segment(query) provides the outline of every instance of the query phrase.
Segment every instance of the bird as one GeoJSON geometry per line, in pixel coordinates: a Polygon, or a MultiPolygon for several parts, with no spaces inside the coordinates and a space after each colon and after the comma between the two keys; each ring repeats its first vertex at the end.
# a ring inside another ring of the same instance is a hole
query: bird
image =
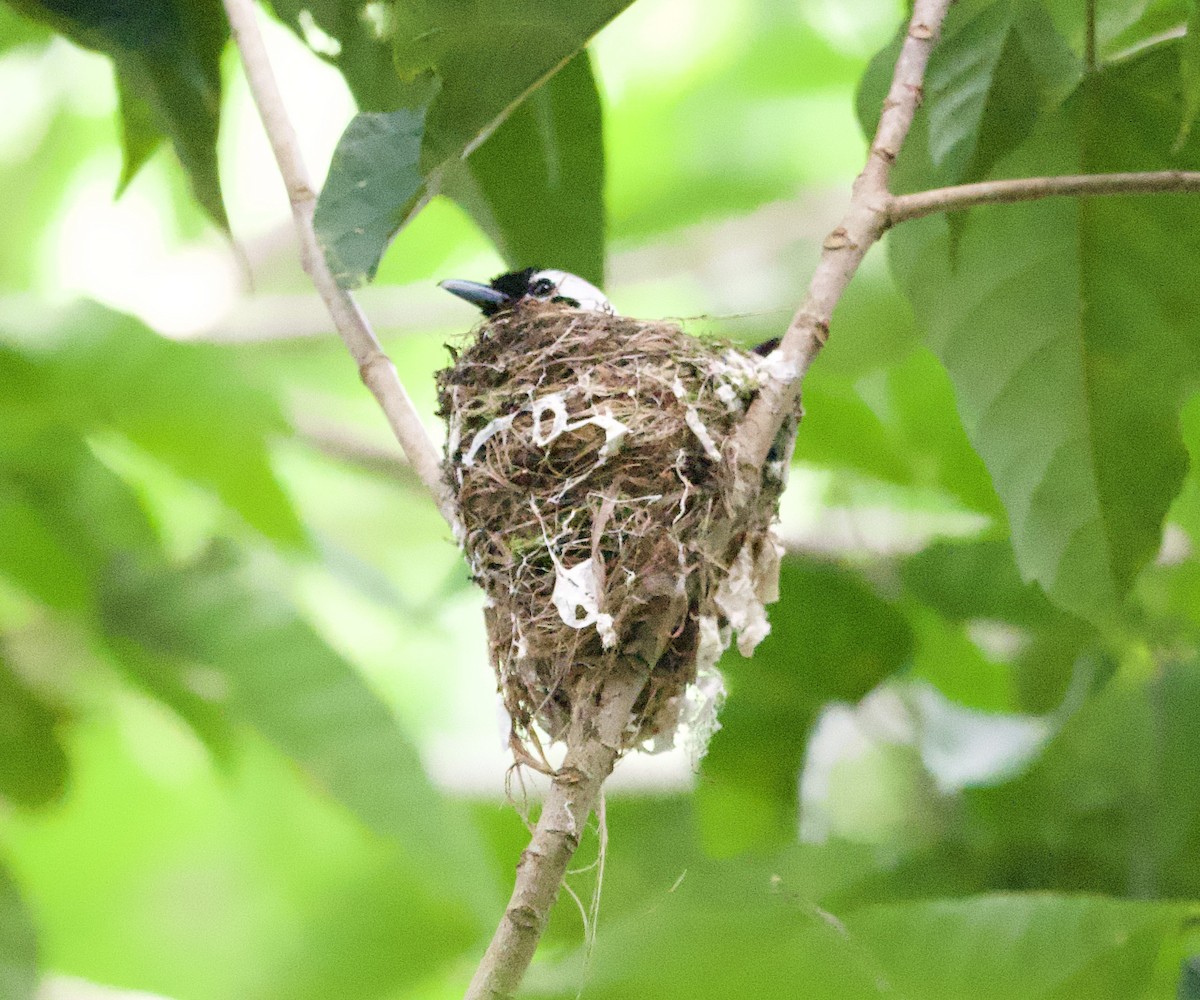
{"type": "MultiPolygon", "coordinates": [[[[572,308],[590,310],[617,316],[615,308],[604,293],[594,285],[579,276],[560,270],[529,267],[499,275],[487,284],[457,279],[448,279],[440,282],[438,286],[478,307],[484,316],[488,317],[519,307],[522,303],[537,302],[561,304],[572,308]]],[[[773,337],[749,349],[755,354],[765,358],[780,345],[780,337],[773,337]]]]}
{"type": "Polygon", "coordinates": [[[579,276],[560,270],[529,267],[500,275],[487,284],[471,281],[451,279],[440,282],[440,287],[478,307],[484,316],[491,317],[501,312],[511,310],[526,302],[537,302],[561,304],[571,308],[589,310],[615,315],[616,311],[604,293],[594,285],[579,276]]]}
{"type": "MultiPolygon", "coordinates": [[[[614,316],[619,315],[605,294],[597,287],[579,276],[560,270],[528,267],[499,275],[486,284],[468,280],[448,279],[440,282],[438,286],[476,306],[489,319],[501,313],[516,310],[524,304],[536,302],[560,304],[571,308],[595,311],[614,316]]],[[[785,421],[770,449],[766,461],[766,467],[769,473],[784,481],[794,446],[798,416],[785,421]]],[[[773,337],[750,348],[750,352],[762,358],[768,357],[780,346],[781,337],[773,337]]]]}

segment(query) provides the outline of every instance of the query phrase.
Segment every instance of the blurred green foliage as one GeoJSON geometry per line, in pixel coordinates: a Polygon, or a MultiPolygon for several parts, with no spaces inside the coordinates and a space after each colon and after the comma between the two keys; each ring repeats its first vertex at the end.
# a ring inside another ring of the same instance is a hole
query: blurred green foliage
{"type": "MultiPolygon", "coordinates": [[[[221,295],[202,268],[172,290],[143,243],[160,227],[166,256],[232,254],[201,222],[260,199],[240,124],[249,118],[218,4],[19,1],[0,7],[0,82],[14,98],[1,129],[0,256],[0,1000],[76,995],[77,979],[185,1000],[395,1000],[460,996],[497,918],[526,838],[519,783],[503,801],[485,649],[476,595],[438,514],[392,458],[379,418],[337,342],[285,329],[315,310],[298,269],[267,231],[230,220],[256,280],[231,310],[278,305],[284,332],[176,340],[129,316],[134,306],[221,295]],[[95,176],[107,194],[121,182],[132,232],[88,227],[95,176]],[[111,58],[114,78],[54,37],[51,29],[111,58]],[[62,302],[80,287],[81,260],[111,281],[82,282],[95,301],[62,302]]],[[[678,767],[658,793],[610,792],[599,927],[563,896],[527,985],[530,997],[824,997],[1159,998],[1195,996],[1200,913],[1200,517],[1196,201],[1166,195],[996,207],[902,224],[869,259],[835,314],[833,341],[811,372],[783,527],[791,543],[770,636],[750,661],[729,655],[723,725],[694,773],[678,767]]],[[[288,86],[335,71],[357,103],[320,203],[328,247],[345,236],[347,280],[375,273],[377,290],[531,262],[609,278],[614,300],[652,315],[709,313],[691,327],[751,340],[780,332],[862,156],[892,70],[902,3],[766,2],[552,4],[534,18],[512,2],[384,4],[273,1],[272,43],[288,86]]],[[[1195,5],[1184,0],[1098,1],[1095,70],[1085,67],[1084,5],[1066,0],[959,0],[931,63],[925,101],[895,172],[901,189],[1052,172],[1197,168],[1195,5]]],[[[383,331],[407,385],[427,415],[445,338],[471,321],[450,313],[383,331]]],[[[568,883],[585,904],[598,888],[599,839],[593,820],[568,883]]]]}

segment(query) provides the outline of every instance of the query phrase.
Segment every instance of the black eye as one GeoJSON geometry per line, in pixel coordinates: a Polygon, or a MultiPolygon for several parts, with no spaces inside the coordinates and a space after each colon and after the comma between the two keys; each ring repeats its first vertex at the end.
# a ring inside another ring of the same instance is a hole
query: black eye
{"type": "Polygon", "coordinates": [[[529,288],[530,294],[540,297],[547,295],[554,291],[556,287],[552,280],[545,278],[541,278],[531,283],[529,288]]]}

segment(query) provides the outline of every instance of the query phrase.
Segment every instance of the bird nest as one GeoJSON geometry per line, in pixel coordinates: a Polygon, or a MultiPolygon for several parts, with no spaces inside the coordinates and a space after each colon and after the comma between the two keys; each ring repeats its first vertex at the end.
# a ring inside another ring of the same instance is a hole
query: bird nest
{"type": "Polygon", "coordinates": [[[682,723],[711,733],[722,687],[714,664],[737,630],[739,648],[747,656],[768,630],[763,604],[776,598],[779,551],[771,530],[782,482],[778,461],[751,510],[734,510],[735,471],[721,449],[766,377],[765,359],[723,344],[698,340],[671,323],[642,321],[555,305],[525,304],[482,323],[452,366],[438,373],[440,412],[448,424],[445,476],[458,505],[463,544],[474,578],[487,592],[485,616],[492,660],[518,749],[539,746],[537,728],[556,741],[596,703],[604,677],[622,661],[638,663],[650,678],[624,733],[623,746],[669,747],[682,723]]]}

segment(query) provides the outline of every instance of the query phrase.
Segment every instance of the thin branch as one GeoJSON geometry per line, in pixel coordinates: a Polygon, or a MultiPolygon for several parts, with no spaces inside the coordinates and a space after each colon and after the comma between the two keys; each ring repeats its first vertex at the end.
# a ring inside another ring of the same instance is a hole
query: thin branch
{"type": "Polygon", "coordinates": [[[417,475],[432,494],[439,510],[452,526],[457,522],[453,505],[441,478],[440,457],[395,369],[353,298],[335,281],[316,238],[313,222],[316,195],[281,95],[257,24],[254,0],[223,0],[252,95],[286,187],[301,248],[302,264],[320,294],[343,341],[358,366],[362,380],[375,397],[417,475]]]}
{"type": "Polygon", "coordinates": [[[892,197],[887,219],[891,225],[936,213],[954,211],[987,204],[1011,203],[1063,196],[1086,196],[1163,193],[1200,193],[1200,172],[1169,171],[1041,177],[999,180],[948,187],[892,197]]]}
{"type": "Polygon", "coordinates": [[[616,671],[605,682],[600,697],[600,711],[591,717],[594,728],[582,733],[576,724],[566,741],[569,749],[562,767],[555,775],[529,846],[521,853],[511,900],[465,995],[465,1000],[508,1000],[515,994],[535,951],[561,887],[567,867],[577,847],[602,786],[619,758],[622,739],[634,706],[647,682],[648,670],[631,667],[624,672],[616,671]]]}
{"type": "Polygon", "coordinates": [[[908,31],[895,66],[895,70],[866,166],[855,182],[850,205],[841,223],[825,238],[821,258],[809,286],[808,292],[771,359],[778,364],[779,375],[763,388],[734,437],[730,450],[732,459],[746,472],[746,482],[755,481],[784,418],[795,406],[803,376],[828,337],[829,323],[834,309],[869,248],[880,239],[887,226],[890,198],[888,184],[891,168],[906,137],[921,96],[926,64],[951,0],[916,0],[908,31]]]}

